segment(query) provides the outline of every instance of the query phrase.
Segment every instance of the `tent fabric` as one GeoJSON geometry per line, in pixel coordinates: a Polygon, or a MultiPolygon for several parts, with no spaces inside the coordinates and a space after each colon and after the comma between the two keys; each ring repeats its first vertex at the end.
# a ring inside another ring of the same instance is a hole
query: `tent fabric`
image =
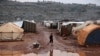
{"type": "Polygon", "coordinates": [[[30,21],[23,21],[23,23],[22,27],[24,30],[24,32],[30,32],[35,33],[36,31],[36,23],[33,21],[34,22],[30,21]]]}
{"type": "Polygon", "coordinates": [[[79,26],[83,24],[85,22],[76,22],[70,21],[72,22],[59,22],[58,25],[58,31],[62,34],[60,35],[64,35],[68,36],[68,35],[72,34],[73,27],[79,26]]]}
{"type": "Polygon", "coordinates": [[[85,41],[85,45],[89,45],[96,44],[94,45],[99,44],[100,44],[100,28],[98,28],[96,29],[90,33],[88,35],[85,41]]]}
{"type": "Polygon", "coordinates": [[[61,29],[61,33],[60,31],[61,36],[67,36],[71,34],[72,30],[72,25],[68,25],[66,26],[62,26],[61,29]]]}
{"type": "Polygon", "coordinates": [[[72,32],[73,30],[74,35],[75,33],[75,32],[81,29],[82,29],[90,24],[94,24],[93,23],[92,21],[86,21],[85,23],[80,25],[76,27],[73,27],[72,32]]]}
{"type": "Polygon", "coordinates": [[[23,32],[24,30],[16,25],[12,23],[8,23],[6,24],[5,24],[1,26],[0,27],[0,32],[23,32]]]}
{"type": "Polygon", "coordinates": [[[22,38],[23,34],[24,33],[14,33],[8,32],[10,33],[0,33],[0,40],[20,40],[22,38]]]}
{"type": "Polygon", "coordinates": [[[87,26],[77,32],[76,34],[78,41],[78,42],[80,45],[84,45],[86,40],[87,39],[89,34],[97,29],[100,29],[100,26],[92,24],[91,24],[87,26]]]}
{"type": "Polygon", "coordinates": [[[3,24],[0,28],[0,40],[20,40],[22,38],[23,34],[23,32],[24,30],[16,25],[12,23],[5,23],[7,24],[3,24]]]}
{"type": "Polygon", "coordinates": [[[46,27],[52,29],[57,29],[58,23],[53,21],[47,20],[49,21],[43,21],[42,24],[46,27]]]}

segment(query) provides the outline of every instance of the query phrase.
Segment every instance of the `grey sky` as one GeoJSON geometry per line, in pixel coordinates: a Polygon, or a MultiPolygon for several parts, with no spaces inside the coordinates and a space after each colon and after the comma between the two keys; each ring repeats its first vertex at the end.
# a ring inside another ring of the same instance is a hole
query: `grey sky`
{"type": "MultiPolygon", "coordinates": [[[[91,3],[96,4],[100,6],[100,0],[45,0],[44,1],[53,1],[65,3],[73,3],[86,4],[91,3]]],[[[17,0],[17,1],[26,2],[37,2],[38,0],[17,0]]],[[[43,0],[39,0],[40,1],[43,1],[43,0]]]]}

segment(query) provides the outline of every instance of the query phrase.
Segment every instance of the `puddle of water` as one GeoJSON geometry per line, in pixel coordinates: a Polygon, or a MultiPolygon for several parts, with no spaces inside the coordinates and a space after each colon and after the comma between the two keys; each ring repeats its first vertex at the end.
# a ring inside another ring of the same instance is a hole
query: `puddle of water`
{"type": "Polygon", "coordinates": [[[87,52],[80,51],[76,53],[63,51],[57,50],[53,49],[55,50],[50,50],[49,52],[36,54],[37,53],[32,53],[24,54],[24,52],[20,51],[9,51],[5,50],[1,51],[0,49],[0,56],[100,56],[100,52],[93,51],[95,52],[91,51],[87,52]]]}
{"type": "Polygon", "coordinates": [[[49,52],[40,54],[31,53],[29,54],[24,54],[21,56],[79,56],[79,54],[77,53],[68,52],[57,50],[50,50],[49,52]]]}

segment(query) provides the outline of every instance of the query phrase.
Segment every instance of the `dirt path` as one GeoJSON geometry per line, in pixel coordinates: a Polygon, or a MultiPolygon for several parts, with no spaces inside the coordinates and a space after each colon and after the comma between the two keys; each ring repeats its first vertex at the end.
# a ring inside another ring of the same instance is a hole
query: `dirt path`
{"type": "Polygon", "coordinates": [[[49,29],[45,27],[40,25],[39,23],[38,25],[36,26],[40,28],[38,28],[39,30],[38,31],[40,35],[41,38],[39,39],[41,39],[40,42],[46,50],[49,50],[50,49],[50,45],[47,45],[47,44],[49,41],[49,36],[52,31],[53,35],[54,41],[53,46],[54,49],[66,50],[66,49],[71,51],[72,48],[74,52],[75,50],[76,49],[72,47],[74,46],[69,46],[65,45],[62,41],[58,41],[59,38],[60,37],[55,34],[55,30],[53,29],[49,29]],[[41,40],[42,40],[42,41],[41,42],[41,40]],[[68,48],[69,47],[71,48],[68,48]]]}

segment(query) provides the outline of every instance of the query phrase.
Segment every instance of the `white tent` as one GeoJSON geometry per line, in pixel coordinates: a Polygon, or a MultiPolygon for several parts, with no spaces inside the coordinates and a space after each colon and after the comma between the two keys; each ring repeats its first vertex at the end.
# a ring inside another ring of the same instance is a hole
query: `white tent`
{"type": "Polygon", "coordinates": [[[4,25],[0,26],[0,40],[20,40],[22,38],[23,34],[23,32],[24,30],[16,25],[12,23],[5,23],[7,24],[2,24],[4,25]]]}

